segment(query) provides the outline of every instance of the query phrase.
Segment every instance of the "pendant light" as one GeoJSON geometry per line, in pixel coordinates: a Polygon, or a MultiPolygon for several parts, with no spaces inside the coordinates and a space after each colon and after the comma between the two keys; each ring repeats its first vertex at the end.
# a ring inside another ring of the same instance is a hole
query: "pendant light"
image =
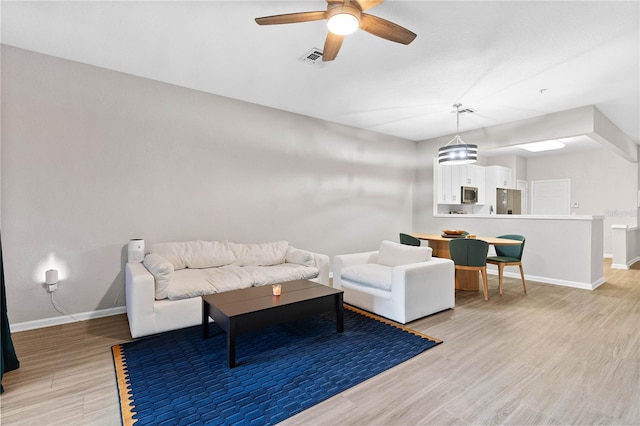
{"type": "Polygon", "coordinates": [[[438,153],[438,163],[444,165],[454,165],[475,163],[477,161],[478,151],[477,145],[464,143],[464,142],[459,135],[459,128],[460,102],[453,105],[456,109],[456,136],[443,147],[439,148],[438,153]]]}

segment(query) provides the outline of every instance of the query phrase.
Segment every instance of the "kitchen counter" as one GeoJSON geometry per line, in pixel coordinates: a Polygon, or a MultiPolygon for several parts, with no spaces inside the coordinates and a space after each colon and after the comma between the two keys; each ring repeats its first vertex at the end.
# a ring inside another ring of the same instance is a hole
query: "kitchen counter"
{"type": "Polygon", "coordinates": [[[578,220],[576,221],[585,220],[604,220],[604,216],[584,215],[567,215],[563,216],[553,215],[516,215],[494,214],[489,215],[473,214],[438,214],[433,216],[436,218],[457,218],[472,219],[476,218],[485,219],[514,219],[537,220],[578,220]]]}
{"type": "MultiPolygon", "coordinates": [[[[592,290],[605,282],[604,276],[603,229],[604,216],[586,215],[553,216],[527,215],[505,215],[439,214],[428,221],[429,225],[428,229],[416,229],[414,233],[438,233],[445,229],[462,229],[472,234],[488,236],[498,236],[506,234],[519,234],[525,236],[526,242],[522,261],[526,278],[533,281],[592,290]]],[[[505,276],[519,278],[519,272],[517,268],[512,271],[506,267],[505,276]]],[[[497,269],[490,264],[487,271],[497,274],[497,269]]]]}

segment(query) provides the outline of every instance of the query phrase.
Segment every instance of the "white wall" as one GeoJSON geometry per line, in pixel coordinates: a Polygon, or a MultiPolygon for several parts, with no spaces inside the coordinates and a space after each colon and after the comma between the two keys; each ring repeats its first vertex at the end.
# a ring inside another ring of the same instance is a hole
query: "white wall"
{"type": "Polygon", "coordinates": [[[637,226],[637,187],[635,183],[638,172],[638,163],[633,163],[623,158],[608,148],[602,148],[571,154],[558,154],[541,157],[529,158],[527,162],[527,181],[555,179],[571,179],[571,202],[578,202],[580,207],[571,209],[571,214],[604,216],[604,254],[612,255],[611,238],[611,225],[618,224],[633,226],[637,226]]]}
{"type": "Polygon", "coordinates": [[[240,242],[260,242],[286,239],[291,245],[331,255],[377,248],[381,239],[397,239],[398,232],[411,230],[415,175],[416,143],[378,134],[9,47],[2,46],[2,113],[1,216],[9,317],[13,324],[58,316],[41,284],[47,267],[60,268],[61,283],[53,298],[68,314],[90,312],[124,305],[123,265],[126,260],[126,242],[131,238],[144,238],[148,245],[154,242],[195,239],[227,239],[240,242]]]}

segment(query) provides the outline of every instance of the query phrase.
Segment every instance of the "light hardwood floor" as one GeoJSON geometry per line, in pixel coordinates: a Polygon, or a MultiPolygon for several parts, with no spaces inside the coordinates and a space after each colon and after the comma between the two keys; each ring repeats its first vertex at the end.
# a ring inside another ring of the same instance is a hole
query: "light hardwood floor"
{"type": "MultiPolygon", "coordinates": [[[[520,280],[506,278],[504,296],[498,296],[497,278],[490,275],[490,300],[485,303],[480,292],[457,292],[456,308],[410,323],[411,328],[444,340],[443,344],[283,422],[287,425],[344,424],[358,425],[471,424],[623,424],[640,425],[640,263],[630,270],[612,270],[605,260],[605,283],[594,292],[528,282],[528,295],[523,295],[520,280]]],[[[13,334],[13,338],[21,364],[20,369],[6,373],[3,382],[5,391],[0,400],[2,425],[119,425],[119,409],[110,346],[130,340],[126,315],[111,317],[13,334]]]]}

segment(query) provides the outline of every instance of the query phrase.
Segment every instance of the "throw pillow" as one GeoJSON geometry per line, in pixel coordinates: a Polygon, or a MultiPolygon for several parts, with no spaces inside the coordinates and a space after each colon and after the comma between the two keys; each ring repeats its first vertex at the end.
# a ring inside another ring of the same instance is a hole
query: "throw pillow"
{"type": "Polygon", "coordinates": [[[150,254],[156,254],[164,258],[173,265],[175,270],[185,269],[187,266],[186,256],[187,246],[185,242],[168,242],[162,243],[153,244],[150,248],[150,254]]]}
{"type": "Polygon", "coordinates": [[[241,244],[229,242],[228,244],[235,254],[236,258],[234,265],[243,266],[249,265],[260,266],[269,266],[284,263],[288,246],[288,242],[284,241],[279,241],[270,243],[254,244],[241,244]]]}
{"type": "Polygon", "coordinates": [[[416,263],[425,262],[431,259],[432,250],[430,247],[414,246],[405,245],[385,240],[380,243],[378,258],[378,264],[389,266],[398,266],[416,263]]]}
{"type": "Polygon", "coordinates": [[[315,260],[311,252],[299,249],[289,246],[286,253],[286,263],[292,263],[297,264],[309,267],[315,267],[315,260]]]}
{"type": "Polygon", "coordinates": [[[174,266],[175,270],[179,270],[187,268],[197,269],[213,267],[217,267],[233,263],[235,259],[235,255],[229,246],[227,242],[194,240],[196,241],[157,243],[151,246],[150,253],[157,254],[165,258],[174,266]]]}
{"type": "Polygon", "coordinates": [[[174,271],[174,266],[168,260],[157,254],[147,254],[144,259],[143,264],[155,278],[155,299],[166,299],[168,296],[168,292],[174,271]]]}
{"type": "Polygon", "coordinates": [[[187,258],[186,263],[188,268],[196,269],[218,267],[230,264],[235,261],[235,255],[226,241],[222,242],[216,241],[199,241],[190,241],[186,243],[187,252],[186,253],[187,258]]]}

